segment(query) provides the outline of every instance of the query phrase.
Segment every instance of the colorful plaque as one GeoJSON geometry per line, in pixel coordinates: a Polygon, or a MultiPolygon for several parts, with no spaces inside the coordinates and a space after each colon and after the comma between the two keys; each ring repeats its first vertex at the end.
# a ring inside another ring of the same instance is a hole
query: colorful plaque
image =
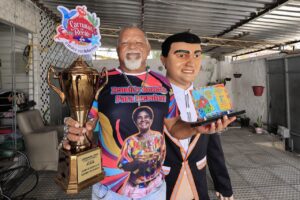
{"type": "Polygon", "coordinates": [[[200,89],[191,90],[191,93],[194,105],[197,112],[198,118],[198,119],[202,120],[206,120],[206,119],[228,113],[232,110],[232,106],[230,98],[226,89],[224,85],[222,84],[218,84],[216,85],[204,87],[198,88],[200,89]]]}

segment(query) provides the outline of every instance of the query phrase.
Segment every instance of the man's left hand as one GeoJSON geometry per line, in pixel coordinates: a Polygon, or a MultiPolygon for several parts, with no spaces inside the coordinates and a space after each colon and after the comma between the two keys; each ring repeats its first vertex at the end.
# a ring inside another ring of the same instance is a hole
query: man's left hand
{"type": "Polygon", "coordinates": [[[236,120],[236,117],[231,117],[229,118],[225,115],[222,120],[220,119],[216,121],[218,122],[214,122],[207,126],[200,126],[196,127],[197,132],[204,134],[212,134],[218,132],[216,133],[220,133],[222,132],[226,129],[229,124],[236,120]]]}
{"type": "Polygon", "coordinates": [[[217,196],[219,200],[234,200],[234,199],[233,195],[229,197],[225,197],[221,194],[218,192],[216,192],[216,196],[217,196]]]}
{"type": "Polygon", "coordinates": [[[235,118],[237,117],[232,117],[228,118],[226,115],[222,117],[224,118],[221,121],[220,119],[217,121],[216,132],[223,132],[228,126],[230,124],[237,119],[235,118]]]}

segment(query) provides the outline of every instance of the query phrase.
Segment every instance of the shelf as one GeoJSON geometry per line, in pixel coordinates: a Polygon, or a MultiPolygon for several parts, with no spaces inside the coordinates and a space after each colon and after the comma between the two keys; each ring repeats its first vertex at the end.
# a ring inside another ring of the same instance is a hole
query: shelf
{"type": "Polygon", "coordinates": [[[11,126],[6,126],[9,128],[5,129],[4,130],[1,126],[0,128],[0,136],[3,135],[5,135],[10,134],[14,132],[11,128],[11,126]]]}

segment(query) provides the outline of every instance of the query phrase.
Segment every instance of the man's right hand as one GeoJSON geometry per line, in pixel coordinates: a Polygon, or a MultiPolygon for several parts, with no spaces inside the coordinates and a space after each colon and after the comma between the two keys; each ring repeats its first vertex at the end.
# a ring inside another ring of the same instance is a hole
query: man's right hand
{"type": "Polygon", "coordinates": [[[80,126],[79,122],[70,117],[66,117],[68,118],[65,118],[64,123],[65,127],[67,127],[67,133],[65,133],[67,138],[67,140],[64,140],[63,143],[63,148],[69,150],[71,149],[71,147],[69,143],[69,141],[75,142],[82,141],[84,140],[85,134],[89,139],[91,142],[93,138],[93,131],[95,127],[98,120],[98,118],[95,118],[88,120],[84,126],[85,127],[80,127],[80,126]]]}
{"type": "Polygon", "coordinates": [[[228,126],[230,124],[234,121],[236,120],[236,116],[232,117],[229,118],[225,115],[222,120],[220,119],[215,122],[213,122],[209,125],[205,126],[201,126],[195,127],[198,133],[206,134],[210,134],[219,133],[223,132],[228,126]]]}
{"type": "Polygon", "coordinates": [[[205,126],[199,126],[192,128],[189,123],[182,121],[180,117],[178,115],[177,117],[171,118],[166,118],[164,119],[164,123],[167,129],[172,136],[178,139],[185,139],[194,135],[199,134],[213,134],[217,132],[222,132],[231,123],[235,120],[236,120],[236,117],[232,117],[228,118],[227,116],[224,116],[222,120],[220,118],[217,122],[213,122],[209,125],[205,126]]]}

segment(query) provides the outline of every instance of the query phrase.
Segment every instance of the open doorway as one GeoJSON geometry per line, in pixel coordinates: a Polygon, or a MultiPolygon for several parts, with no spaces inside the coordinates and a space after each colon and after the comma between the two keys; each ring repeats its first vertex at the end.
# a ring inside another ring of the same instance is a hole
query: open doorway
{"type": "Polygon", "coordinates": [[[32,56],[30,47],[31,41],[31,34],[26,31],[4,23],[0,21],[0,144],[5,142],[6,147],[10,148],[17,149],[17,143],[19,135],[17,134],[16,113],[24,109],[29,101],[33,99],[33,88],[32,90],[33,74],[32,56]]]}

